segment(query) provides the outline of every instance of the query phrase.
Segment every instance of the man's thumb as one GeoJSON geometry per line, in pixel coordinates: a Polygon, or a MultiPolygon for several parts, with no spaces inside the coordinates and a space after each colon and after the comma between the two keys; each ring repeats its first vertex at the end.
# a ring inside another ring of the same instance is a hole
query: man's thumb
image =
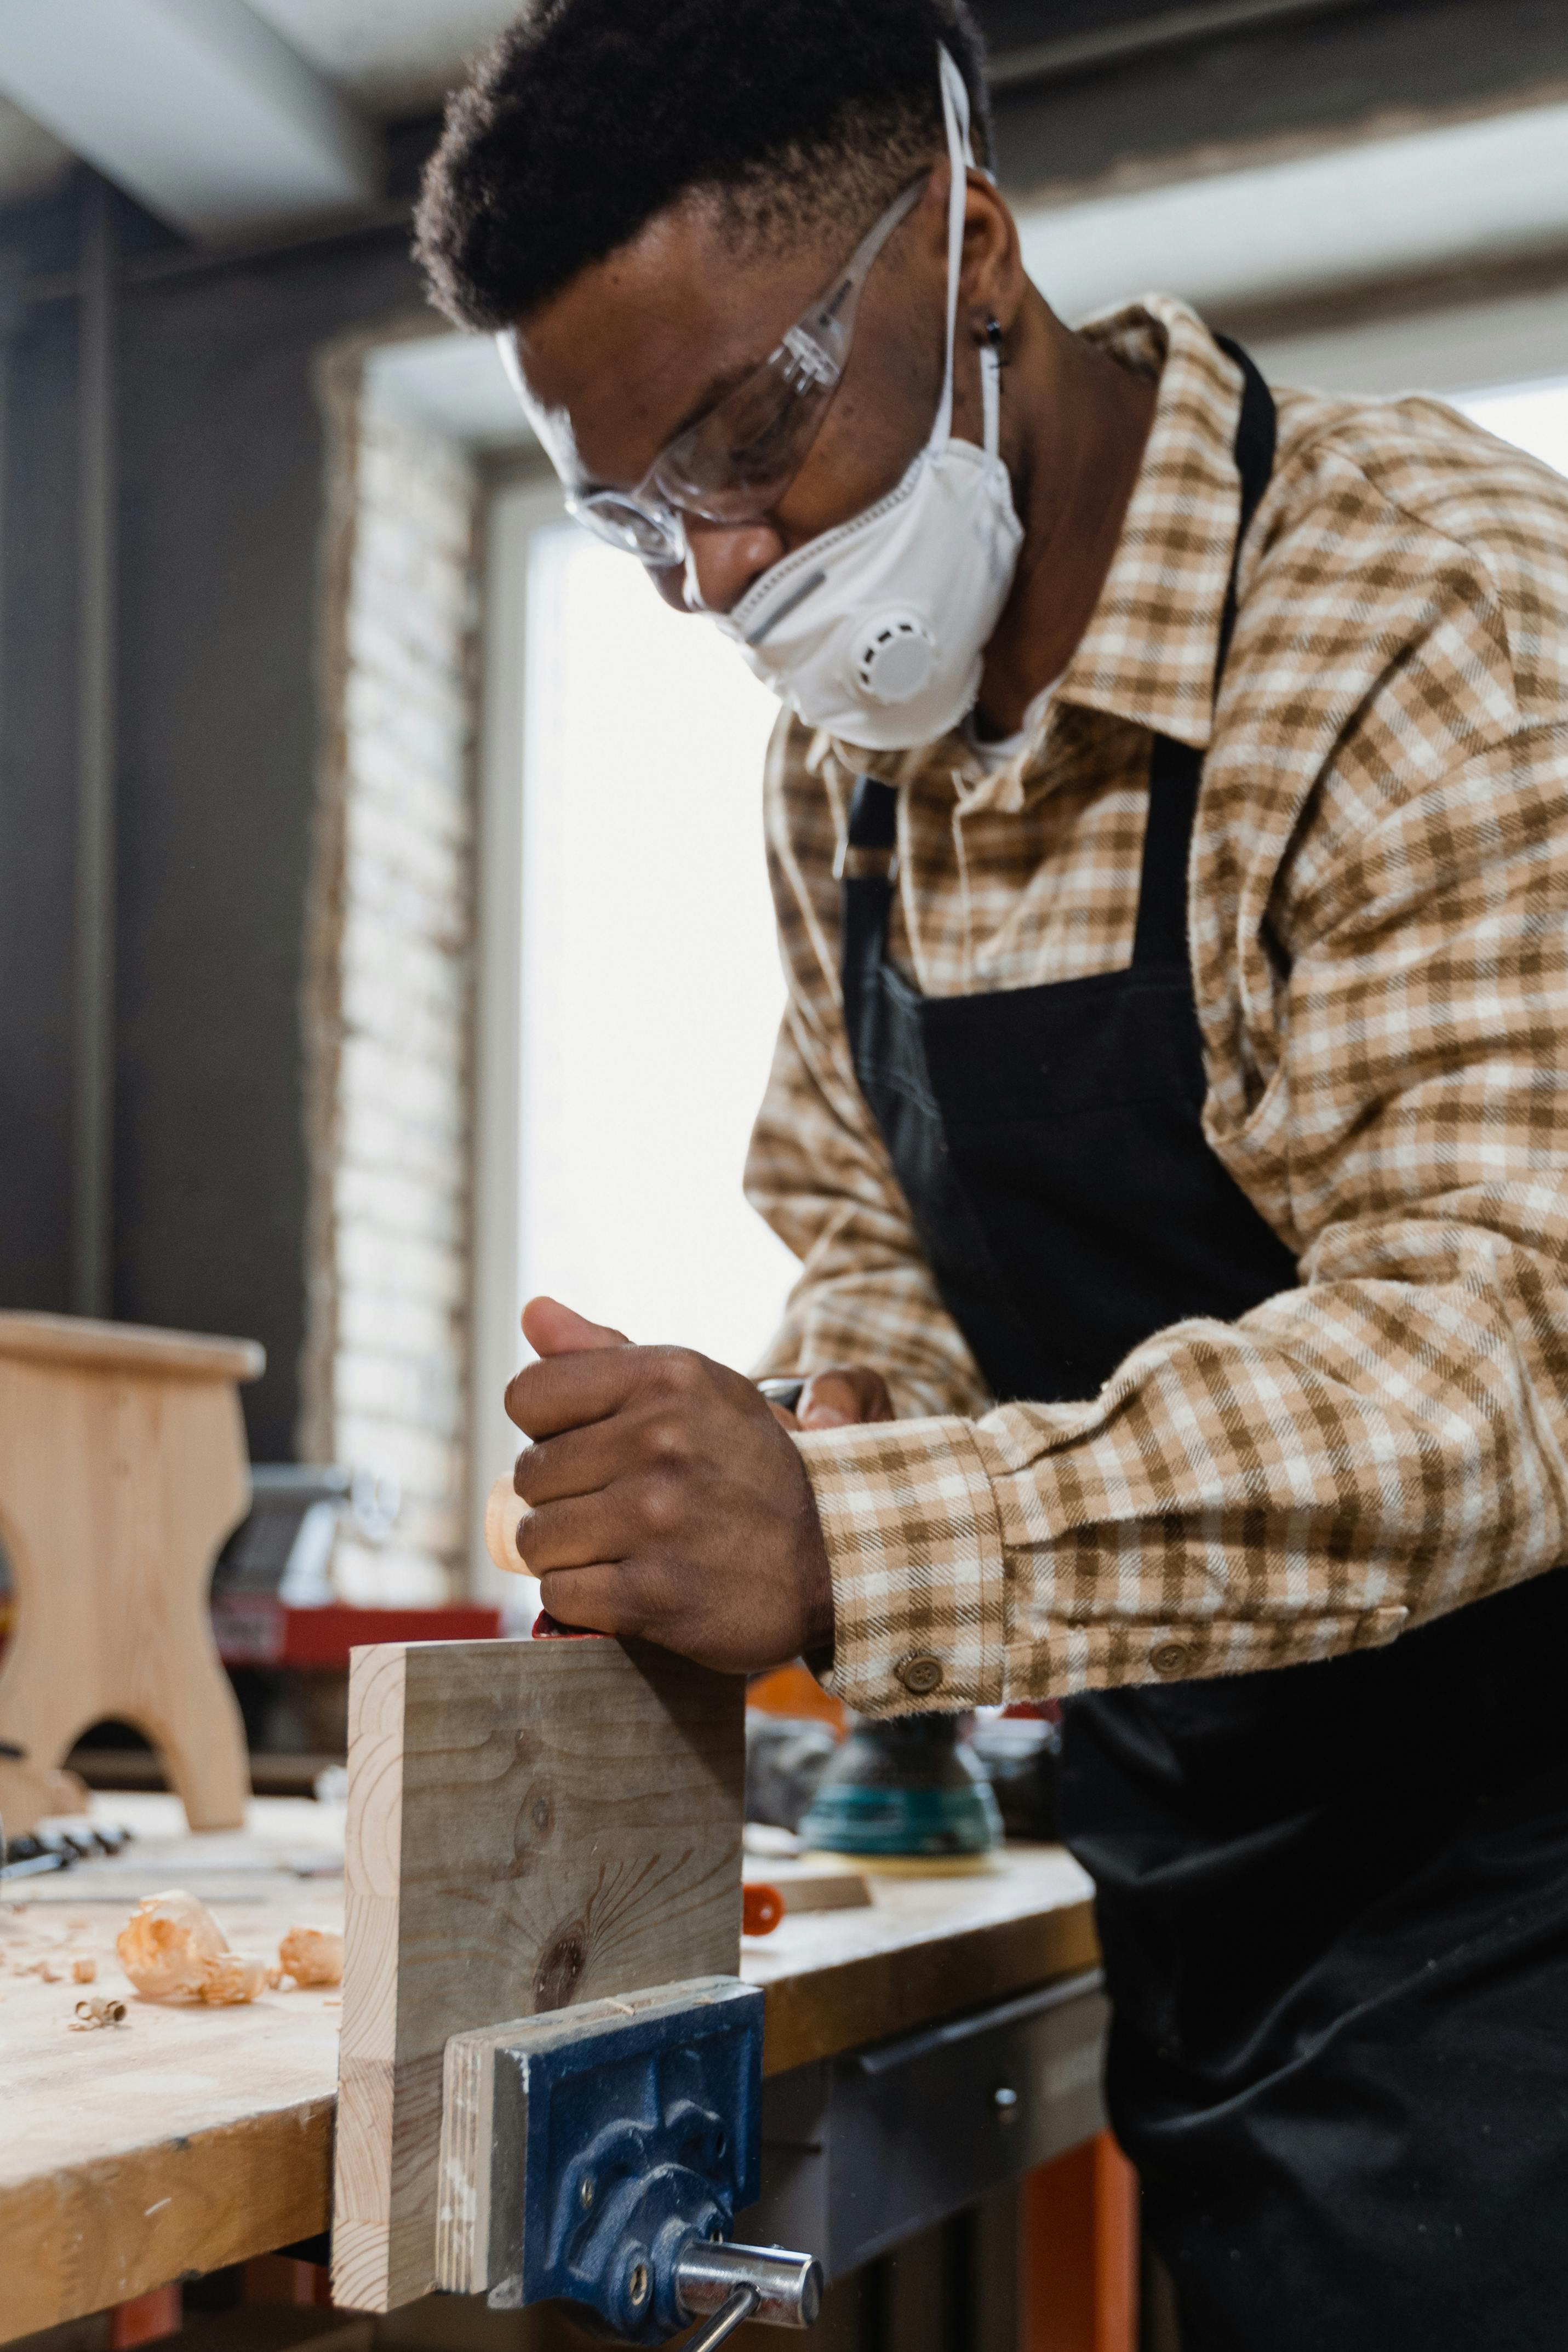
{"type": "Polygon", "coordinates": [[[541,1358],[562,1353],[627,1346],[631,1344],[623,1332],[591,1321],[550,1297],[540,1297],[530,1300],[523,1309],[521,1321],[524,1337],[541,1358]]]}

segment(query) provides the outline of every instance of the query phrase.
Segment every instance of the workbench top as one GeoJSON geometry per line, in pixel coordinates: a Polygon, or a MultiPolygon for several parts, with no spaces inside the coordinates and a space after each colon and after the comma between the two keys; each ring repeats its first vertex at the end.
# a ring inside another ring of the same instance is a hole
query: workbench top
{"type": "MultiPolygon", "coordinates": [[[[235,1948],[275,1960],[279,1937],[291,1924],[342,1925],[342,1809],[300,1799],[255,1800],[246,1831],[190,1836],[173,1797],[115,1794],[94,1799],[94,1815],[135,1832],[121,1855],[21,1885],[0,1912],[0,2339],[103,2308],[180,2274],[206,2271],[319,2233],[328,2226],[339,2012],[337,1991],[283,1990],[230,2010],[145,2002],[132,1996],[113,1953],[115,1935],[141,1895],[180,1885],[209,1903],[235,1948]],[[127,2023],[94,2031],[71,2031],[76,2004],[97,1994],[126,2000],[127,2023]],[[97,1963],[92,1983],[73,1979],[75,1960],[97,1963]]],[[[741,1974],[767,1991],[765,2067],[770,2074],[867,2043],[1092,1963],[1095,1954],[1088,1878],[1061,1848],[1010,1846],[986,1872],[951,1879],[874,1879],[870,1908],[788,1914],[770,1937],[744,1941],[741,1974]]]]}

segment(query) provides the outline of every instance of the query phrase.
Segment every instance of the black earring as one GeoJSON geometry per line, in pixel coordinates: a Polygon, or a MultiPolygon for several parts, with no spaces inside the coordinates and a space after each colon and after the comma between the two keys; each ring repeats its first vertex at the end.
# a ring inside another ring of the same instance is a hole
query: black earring
{"type": "Polygon", "coordinates": [[[1001,364],[1005,364],[1005,356],[1003,347],[1004,331],[998,320],[993,315],[987,321],[985,331],[987,341],[1001,364]]]}

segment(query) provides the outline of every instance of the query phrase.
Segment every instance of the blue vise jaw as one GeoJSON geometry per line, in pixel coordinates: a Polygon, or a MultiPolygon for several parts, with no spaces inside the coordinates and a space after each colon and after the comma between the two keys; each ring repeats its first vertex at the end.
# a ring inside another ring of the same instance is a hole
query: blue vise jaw
{"type": "Polygon", "coordinates": [[[446,2044],[437,2268],[438,2284],[509,2308],[559,2298],[590,2314],[626,2343],[657,2346],[699,2319],[709,2322],[692,2346],[716,2346],[744,2318],[802,2327],[815,2320],[821,2292],[821,2269],[810,2256],[730,2244],[735,2216],[759,2196],[763,1994],[732,1978],[710,1976],[454,2036],[446,2044]]]}

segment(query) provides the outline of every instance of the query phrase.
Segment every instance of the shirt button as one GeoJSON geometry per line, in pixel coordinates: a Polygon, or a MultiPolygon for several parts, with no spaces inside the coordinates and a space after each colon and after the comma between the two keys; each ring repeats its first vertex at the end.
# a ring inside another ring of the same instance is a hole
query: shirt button
{"type": "Polygon", "coordinates": [[[1155,1675],[1163,1679],[1177,1679],[1189,1668],[1192,1654],[1190,1646],[1179,1641],[1169,1641],[1157,1645],[1151,1654],[1150,1663],[1155,1675]]]}
{"type": "Polygon", "coordinates": [[[923,1696],[936,1690],[943,1681],[943,1669],[938,1658],[929,1654],[921,1654],[903,1661],[895,1669],[896,1677],[911,1695],[923,1696]]]}

